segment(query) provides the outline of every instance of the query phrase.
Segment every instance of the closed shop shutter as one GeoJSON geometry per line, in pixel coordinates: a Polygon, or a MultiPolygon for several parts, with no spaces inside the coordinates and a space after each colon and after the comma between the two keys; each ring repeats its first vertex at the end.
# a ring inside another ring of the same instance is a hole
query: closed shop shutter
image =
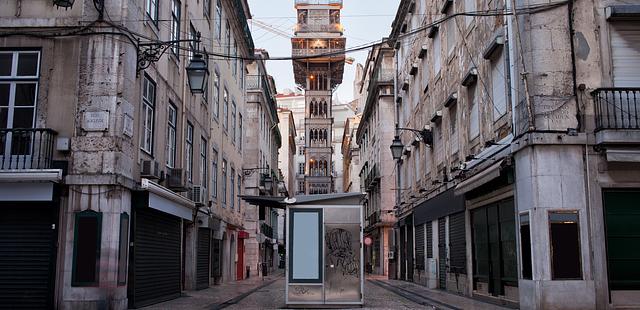
{"type": "Polygon", "coordinates": [[[22,205],[18,206],[2,206],[3,213],[0,217],[0,309],[45,309],[52,308],[54,277],[56,229],[54,225],[57,221],[54,209],[50,206],[38,207],[22,205]]]}
{"type": "Polygon", "coordinates": [[[132,253],[133,259],[132,277],[130,281],[130,301],[135,308],[177,298],[181,293],[181,219],[177,217],[148,208],[136,208],[134,215],[134,245],[132,253]]]}
{"type": "Polygon", "coordinates": [[[424,270],[424,252],[425,254],[424,238],[425,234],[424,233],[424,225],[419,225],[415,227],[415,239],[416,245],[415,249],[416,253],[416,269],[419,270],[424,270]]]}
{"type": "Polygon", "coordinates": [[[640,199],[640,189],[611,189],[603,192],[606,225],[605,225],[607,245],[607,259],[608,265],[609,287],[612,290],[640,290],[640,240],[640,227],[637,222],[640,222],[640,210],[637,203],[640,199]]]}
{"type": "Polygon", "coordinates": [[[427,221],[426,226],[426,252],[427,258],[433,258],[433,234],[432,223],[427,221]]]}
{"type": "Polygon", "coordinates": [[[611,45],[613,69],[613,83],[615,87],[638,87],[640,78],[640,23],[636,22],[615,22],[611,24],[611,45]]]}
{"type": "Polygon", "coordinates": [[[211,245],[212,250],[211,251],[211,277],[222,277],[222,253],[223,255],[222,248],[222,240],[214,239],[211,245]]]}
{"type": "Polygon", "coordinates": [[[452,273],[459,273],[466,274],[466,249],[465,226],[465,213],[463,212],[462,212],[449,216],[449,226],[450,268],[452,273]]]}
{"type": "Polygon", "coordinates": [[[438,221],[438,250],[439,250],[438,254],[439,284],[439,288],[446,289],[446,261],[447,255],[446,251],[447,251],[445,235],[446,229],[446,219],[441,217],[438,221]]]}
{"type": "Polygon", "coordinates": [[[210,242],[211,238],[210,229],[206,228],[198,228],[198,237],[197,260],[197,264],[196,289],[203,289],[209,287],[209,264],[210,242]]]}

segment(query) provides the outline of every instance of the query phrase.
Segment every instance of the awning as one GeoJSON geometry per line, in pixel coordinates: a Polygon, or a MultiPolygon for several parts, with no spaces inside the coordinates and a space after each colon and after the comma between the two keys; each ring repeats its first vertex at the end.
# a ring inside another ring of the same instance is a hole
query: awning
{"type": "Polygon", "coordinates": [[[640,5],[634,5],[628,4],[630,5],[619,5],[609,6],[605,8],[605,13],[607,21],[636,21],[640,16],[640,5]]]}
{"type": "Polygon", "coordinates": [[[246,202],[255,205],[274,208],[285,209],[284,199],[287,197],[279,196],[252,196],[240,195],[239,197],[246,202]]]}
{"type": "Polygon", "coordinates": [[[52,201],[53,199],[54,183],[0,183],[0,201],[52,201]]]}
{"type": "Polygon", "coordinates": [[[414,210],[414,225],[423,224],[436,219],[452,214],[460,212],[465,210],[464,197],[460,195],[455,195],[453,187],[436,196],[418,205],[414,210]]]}
{"type": "Polygon", "coordinates": [[[249,233],[246,231],[242,230],[238,232],[238,238],[241,239],[245,239],[249,238],[249,233]]]}
{"type": "Polygon", "coordinates": [[[147,196],[142,198],[148,198],[142,203],[151,208],[191,221],[193,220],[193,216],[195,209],[195,203],[192,201],[154,182],[147,179],[142,179],[141,188],[146,190],[147,196]]]}
{"type": "Polygon", "coordinates": [[[455,195],[461,195],[479,187],[492,180],[500,176],[500,170],[503,160],[500,160],[493,164],[487,168],[463,181],[455,187],[455,195]]]}

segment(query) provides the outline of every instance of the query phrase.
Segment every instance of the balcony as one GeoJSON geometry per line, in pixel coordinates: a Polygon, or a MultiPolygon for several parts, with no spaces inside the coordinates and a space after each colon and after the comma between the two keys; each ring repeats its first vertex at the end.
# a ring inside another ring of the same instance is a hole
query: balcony
{"type": "Polygon", "coordinates": [[[364,181],[364,185],[367,191],[374,189],[376,184],[377,184],[381,177],[378,170],[377,164],[374,164],[371,168],[366,174],[364,181]]]}
{"type": "Polygon", "coordinates": [[[274,235],[273,228],[267,224],[263,222],[260,226],[260,232],[268,238],[277,239],[277,236],[274,235]]]}
{"type": "MultiPolygon", "coordinates": [[[[339,23],[334,23],[300,24],[300,23],[295,26],[294,30],[294,34],[303,33],[328,32],[326,33],[337,33],[342,34],[345,28],[339,23]]],[[[328,22],[328,17],[327,20],[328,22]]]]}
{"type": "Polygon", "coordinates": [[[599,88],[592,92],[595,102],[596,130],[611,129],[640,129],[640,88],[599,88]]]}
{"type": "Polygon", "coordinates": [[[57,133],[51,129],[45,128],[0,128],[0,170],[16,170],[39,169],[50,169],[52,166],[53,152],[55,140],[57,133]]]}
{"type": "Polygon", "coordinates": [[[295,0],[295,5],[338,5],[342,6],[343,1],[341,0],[295,0]]]}
{"type": "Polygon", "coordinates": [[[591,93],[594,98],[596,142],[598,144],[618,144],[616,145],[640,144],[640,88],[598,88],[591,93]]]}

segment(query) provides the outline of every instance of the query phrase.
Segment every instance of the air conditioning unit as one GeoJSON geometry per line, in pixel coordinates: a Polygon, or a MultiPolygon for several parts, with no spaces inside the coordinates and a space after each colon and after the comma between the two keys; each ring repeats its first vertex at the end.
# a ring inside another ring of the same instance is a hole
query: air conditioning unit
{"type": "Polygon", "coordinates": [[[188,186],[188,182],[186,170],[175,168],[171,169],[168,169],[167,183],[167,187],[175,191],[187,191],[189,187],[188,186]]]}
{"type": "Polygon", "coordinates": [[[206,202],[206,197],[207,197],[205,188],[201,186],[193,186],[193,187],[189,192],[189,199],[193,201],[198,205],[206,205],[207,201],[206,202]]]}
{"type": "Polygon", "coordinates": [[[141,177],[145,178],[156,179],[160,179],[160,173],[161,175],[160,167],[159,163],[157,161],[149,160],[142,160],[141,165],[141,177]]]}

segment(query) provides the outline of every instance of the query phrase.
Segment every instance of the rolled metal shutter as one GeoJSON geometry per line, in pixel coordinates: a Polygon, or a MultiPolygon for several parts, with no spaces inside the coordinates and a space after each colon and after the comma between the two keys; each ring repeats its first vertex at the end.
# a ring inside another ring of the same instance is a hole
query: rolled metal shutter
{"type": "Polygon", "coordinates": [[[432,222],[427,222],[426,225],[426,252],[427,258],[433,258],[433,231],[432,222]]]}
{"type": "Polygon", "coordinates": [[[425,250],[424,239],[425,235],[424,230],[424,225],[422,224],[415,227],[415,240],[416,244],[415,248],[416,256],[416,269],[419,270],[425,270],[424,265],[424,261],[425,257],[424,256],[425,250]]]}
{"type": "Polygon", "coordinates": [[[56,229],[56,210],[50,206],[41,207],[25,206],[2,206],[3,213],[0,217],[0,309],[47,309],[52,308],[54,280],[56,229]]]}
{"type": "Polygon", "coordinates": [[[196,284],[196,288],[198,290],[207,288],[209,285],[209,264],[210,242],[211,238],[210,229],[206,228],[198,228],[198,246],[197,251],[196,284]]]}
{"type": "Polygon", "coordinates": [[[615,87],[637,87],[640,79],[640,29],[637,22],[615,22],[611,24],[611,46],[613,69],[613,83],[615,87]]]}
{"type": "Polygon", "coordinates": [[[446,219],[441,217],[438,221],[438,254],[439,284],[439,288],[446,289],[446,263],[447,255],[446,251],[447,251],[445,235],[446,231],[446,219]]]}
{"type": "Polygon", "coordinates": [[[450,272],[457,273],[466,274],[466,253],[465,218],[465,212],[461,212],[449,216],[449,237],[450,259],[450,272]]]}
{"type": "Polygon", "coordinates": [[[136,308],[176,298],[181,295],[181,219],[177,217],[148,208],[137,208],[134,214],[135,229],[134,233],[133,262],[132,282],[129,283],[132,288],[132,305],[136,308]]]}

